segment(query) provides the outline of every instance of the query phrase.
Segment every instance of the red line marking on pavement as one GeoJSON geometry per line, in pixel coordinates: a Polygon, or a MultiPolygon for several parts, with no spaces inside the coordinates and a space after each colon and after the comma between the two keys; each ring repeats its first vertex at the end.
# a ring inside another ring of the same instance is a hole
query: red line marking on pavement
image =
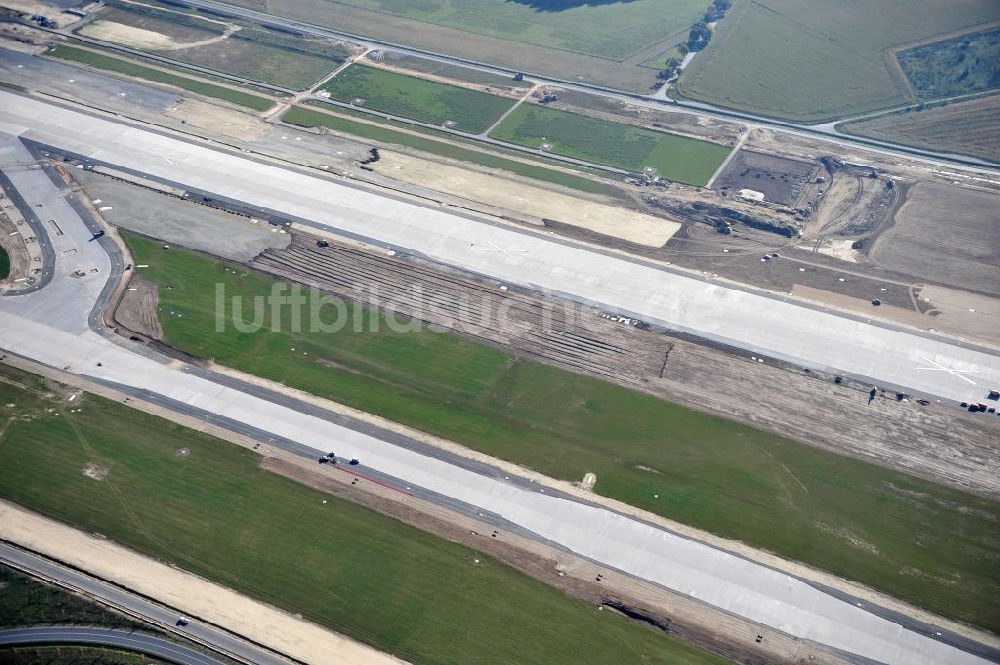
{"type": "Polygon", "coordinates": [[[385,483],[364,475],[339,466],[334,466],[335,469],[356,477],[363,479],[385,488],[398,492],[407,496],[414,496],[412,493],[385,483]]]}

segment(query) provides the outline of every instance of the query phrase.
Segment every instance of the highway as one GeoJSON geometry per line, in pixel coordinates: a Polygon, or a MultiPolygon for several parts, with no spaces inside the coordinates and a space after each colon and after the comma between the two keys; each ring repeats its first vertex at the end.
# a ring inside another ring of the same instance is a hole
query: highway
{"type": "MultiPolygon", "coordinates": [[[[0,542],[0,562],[28,574],[90,597],[101,603],[165,630],[172,630],[236,661],[261,665],[289,665],[291,661],[194,618],[182,629],[175,625],[180,612],[129,592],[121,587],[105,582],[23,550],[0,542]]],[[[184,665],[219,665],[220,661],[176,643],[147,635],[98,628],[54,627],[50,629],[28,629],[0,632],[0,645],[27,644],[54,644],[59,643],[112,645],[160,657],[184,665]]]]}
{"type": "MultiPolygon", "coordinates": [[[[333,443],[339,455],[359,458],[366,472],[412,488],[415,494],[488,513],[527,533],[623,573],[649,581],[775,630],[874,661],[915,665],[983,663],[997,654],[986,647],[902,618],[886,619],[885,614],[827,593],[802,580],[644,522],[581,501],[545,493],[546,489],[505,479],[501,474],[451,463],[446,457],[402,445],[376,432],[360,430],[283,401],[270,400],[202,372],[194,372],[101,330],[94,309],[102,305],[121,260],[108,243],[92,242],[84,219],[44,171],[21,168],[6,173],[25,201],[58,221],[62,236],[49,233],[57,263],[49,286],[32,294],[0,298],[0,348],[151,399],[177,411],[291,444],[314,454],[327,452],[333,443]]],[[[277,209],[345,235],[372,237],[391,232],[407,243],[426,240],[460,249],[464,267],[491,274],[530,275],[541,268],[576,287],[599,285],[598,274],[613,281],[639,265],[510,229],[475,223],[452,215],[222,153],[3,92],[0,96],[0,131],[9,133],[0,144],[0,164],[19,164],[26,161],[17,135],[167,180],[207,186],[206,191],[268,209],[277,209]],[[475,249],[486,241],[531,243],[540,255],[516,264],[502,254],[475,249]],[[595,264],[571,270],[565,259],[595,264]]],[[[720,286],[708,285],[715,319],[727,319],[726,306],[745,296],[729,297],[720,286]]],[[[916,342],[948,346],[950,353],[981,353],[952,347],[942,340],[912,336],[916,342]]],[[[702,283],[693,280],[668,287],[677,295],[702,283]]],[[[780,323],[794,326],[794,314],[778,313],[780,323]]],[[[888,351],[878,348],[864,352],[881,358],[888,351]]],[[[616,293],[636,291],[626,283],[616,293]]],[[[657,271],[642,273],[655,281],[657,271]]],[[[821,325],[834,325],[835,316],[821,325]]]]}
{"type": "Polygon", "coordinates": [[[144,634],[112,629],[68,626],[52,626],[15,629],[0,631],[0,647],[55,645],[81,645],[103,647],[115,647],[160,658],[170,662],[182,665],[224,665],[219,661],[170,641],[144,634]]]}

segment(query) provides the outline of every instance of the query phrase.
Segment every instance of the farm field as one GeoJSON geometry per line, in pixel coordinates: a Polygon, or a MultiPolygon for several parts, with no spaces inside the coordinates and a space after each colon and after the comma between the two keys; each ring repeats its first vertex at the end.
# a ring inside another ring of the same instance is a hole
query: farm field
{"type": "Polygon", "coordinates": [[[599,662],[634,663],[666,662],[687,665],[722,665],[720,660],[637,623],[571,599],[486,555],[441,539],[373,511],[261,469],[256,453],[92,395],[76,401],[72,413],[58,397],[47,396],[32,376],[0,367],[0,399],[22,417],[8,425],[0,452],[0,495],[28,508],[92,532],[289,611],[414,663],[516,662],[560,665],[578,662],[582,650],[599,662]]]}
{"type": "Polygon", "coordinates": [[[1000,29],[994,29],[919,46],[898,53],[896,57],[919,99],[933,99],[987,91],[1000,88],[1000,29]]]}
{"type": "Polygon", "coordinates": [[[348,103],[357,98],[366,100],[360,106],[426,123],[442,125],[447,121],[453,123],[454,129],[475,134],[485,131],[503,115],[516,101],[510,98],[461,87],[418,78],[363,65],[355,64],[348,67],[323,86],[322,90],[330,93],[331,98],[348,103]]]}
{"type": "Polygon", "coordinates": [[[274,105],[274,100],[264,97],[239,91],[234,89],[170,73],[142,65],[135,62],[101,54],[91,51],[60,44],[45,54],[60,59],[81,63],[99,69],[118,73],[152,82],[170,85],[198,94],[222,100],[257,111],[267,110],[274,105]]]}
{"type": "Polygon", "coordinates": [[[385,64],[397,68],[441,78],[480,85],[508,88],[513,86],[524,87],[530,86],[531,82],[527,80],[518,82],[514,81],[512,76],[502,76],[462,66],[454,65],[429,59],[396,52],[388,52],[383,55],[385,64]]]}
{"type": "Polygon", "coordinates": [[[674,34],[684,31],[704,14],[707,4],[699,0],[635,0],[629,3],[535,2],[505,2],[501,0],[433,0],[417,3],[394,0],[327,0],[331,10],[340,4],[376,13],[493,37],[507,41],[527,43],[615,60],[624,58],[641,49],[674,34]]]}
{"type": "Polygon", "coordinates": [[[732,150],[728,146],[591,117],[580,114],[523,103],[489,133],[491,137],[531,148],[538,148],[544,143],[548,143],[553,153],[641,173],[646,167],[655,167],[660,176],[682,183],[703,186],[732,150]]]}
{"type": "Polygon", "coordinates": [[[467,162],[490,168],[501,169],[523,176],[591,193],[607,193],[607,187],[601,183],[568,173],[465,148],[429,137],[419,136],[393,129],[391,124],[371,124],[295,106],[283,115],[282,121],[294,125],[309,127],[324,127],[340,132],[378,142],[392,143],[448,158],[467,162]]]}
{"type": "Polygon", "coordinates": [[[708,2],[687,0],[639,0],[611,3],[582,3],[557,11],[536,10],[534,4],[501,0],[471,0],[381,3],[332,0],[233,0],[230,4],[252,8],[278,16],[349,33],[452,55],[479,62],[486,62],[511,70],[589,82],[636,92],[648,92],[656,76],[651,70],[607,53],[630,54],[684,31],[703,14],[708,2]],[[450,12],[453,21],[429,22],[421,19],[436,13],[439,18],[450,12]],[[477,32],[479,26],[487,26],[485,31],[477,32]]]}
{"type": "Polygon", "coordinates": [[[966,0],[925,3],[917,13],[909,5],[884,0],[829,3],[816,0],[769,0],[765,2],[736,2],[705,50],[692,60],[678,81],[676,92],[687,98],[772,117],[805,122],[818,122],[847,117],[914,101],[905,78],[888,51],[910,43],[1000,19],[1000,6],[990,0],[966,0]]]}
{"type": "Polygon", "coordinates": [[[838,130],[851,134],[934,150],[971,156],[989,160],[996,163],[1000,162],[1000,94],[917,110],[887,114],[866,120],[838,125],[838,130]]]}
{"type": "Polygon", "coordinates": [[[215,333],[215,283],[225,284],[227,293],[252,303],[253,296],[271,293],[272,279],[178,249],[164,253],[157,242],[126,234],[136,262],[150,265],[142,277],[173,288],[161,290],[161,310],[181,313],[160,318],[167,342],[190,353],[373,413],[559,478],[576,481],[589,471],[597,474],[596,492],[866,584],[949,617],[994,630],[998,628],[1000,588],[993,565],[1000,542],[1000,505],[865,462],[840,456],[712,415],[691,411],[644,394],[526,360],[455,335],[429,331],[396,333],[381,325],[377,333],[298,334],[266,331],[241,335],[215,333]]]}

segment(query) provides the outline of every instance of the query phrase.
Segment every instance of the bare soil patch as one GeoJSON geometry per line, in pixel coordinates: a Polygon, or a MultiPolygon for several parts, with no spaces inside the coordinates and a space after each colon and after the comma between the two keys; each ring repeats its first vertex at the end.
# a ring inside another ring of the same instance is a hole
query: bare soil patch
{"type": "Polygon", "coordinates": [[[814,180],[822,167],[816,162],[806,162],[742,149],[717,178],[713,188],[720,190],[730,190],[734,193],[742,189],[749,189],[763,193],[767,201],[797,208],[807,184],[814,180]]]}
{"type": "Polygon", "coordinates": [[[163,340],[163,332],[158,319],[158,310],[159,298],[157,285],[138,277],[133,276],[114,314],[115,321],[129,330],[138,333],[155,340],[163,340]]]}
{"type": "Polygon", "coordinates": [[[915,276],[919,279],[960,289],[1000,296],[1000,236],[997,225],[997,212],[1000,208],[1000,194],[972,187],[956,187],[934,182],[921,182],[911,188],[902,206],[895,215],[893,226],[881,234],[868,252],[868,256],[881,266],[915,276]]]}
{"type": "Polygon", "coordinates": [[[527,184],[514,179],[447,165],[398,153],[383,151],[380,160],[372,165],[375,171],[394,179],[425,187],[499,208],[525,213],[541,220],[552,220],[643,245],[658,247],[664,245],[680,226],[678,223],[648,215],[619,206],[586,198],[581,193],[572,196],[543,187],[527,184]]]}
{"type": "Polygon", "coordinates": [[[109,470],[93,462],[88,462],[82,470],[82,474],[87,477],[98,481],[102,481],[106,479],[109,473],[109,470]]]}
{"type": "Polygon", "coordinates": [[[217,104],[205,102],[188,97],[184,97],[176,104],[167,110],[166,115],[192,125],[241,141],[249,142],[256,141],[268,131],[269,127],[252,114],[225,108],[217,104]]]}

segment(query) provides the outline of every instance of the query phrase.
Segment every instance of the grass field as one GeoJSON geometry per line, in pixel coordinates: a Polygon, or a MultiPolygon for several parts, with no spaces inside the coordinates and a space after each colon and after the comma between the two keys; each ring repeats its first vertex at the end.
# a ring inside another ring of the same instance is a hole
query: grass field
{"type": "Polygon", "coordinates": [[[934,150],[967,155],[1000,163],[1000,94],[917,110],[887,114],[863,121],[838,125],[838,129],[847,133],[934,150]]]}
{"type": "Polygon", "coordinates": [[[577,0],[543,0],[508,2],[504,0],[424,0],[420,2],[405,0],[331,0],[330,5],[347,5],[390,15],[516,42],[523,42],[615,60],[621,59],[658,41],[684,30],[703,15],[708,4],[705,0],[635,0],[626,3],[584,2],[577,0]]]}
{"type": "Polygon", "coordinates": [[[417,150],[490,168],[500,169],[538,180],[561,185],[581,191],[592,193],[607,193],[607,187],[599,182],[567,173],[457,146],[430,138],[397,131],[389,126],[364,123],[300,107],[294,107],[284,114],[282,120],[290,124],[308,127],[324,127],[372,141],[390,143],[409,147],[417,150]]]}
{"type": "Polygon", "coordinates": [[[346,58],[347,50],[342,46],[326,41],[287,34],[261,28],[244,26],[223,39],[211,40],[222,35],[227,24],[217,21],[209,21],[196,15],[136,4],[117,3],[102,12],[100,19],[80,29],[80,33],[115,43],[122,43],[183,62],[193,64],[256,81],[296,89],[304,89],[331,71],[346,58]],[[171,45],[158,44],[156,39],[141,43],[129,42],[136,37],[127,33],[119,36],[110,24],[120,24],[162,35],[171,45]]]}
{"type": "Polygon", "coordinates": [[[715,416],[699,413],[603,382],[521,359],[455,335],[436,333],[376,333],[298,334],[263,331],[252,334],[215,334],[215,283],[225,283],[229,295],[243,295],[245,303],[270,292],[272,280],[254,273],[232,272],[223,264],[182,250],[163,251],[157,243],[127,234],[136,262],[150,265],[141,276],[173,288],[161,290],[161,308],[183,317],[161,317],[167,341],[184,351],[368,411],[559,478],[576,481],[589,471],[597,474],[596,491],[653,512],[859,581],[942,614],[996,631],[1000,626],[1000,584],[995,573],[1000,541],[998,504],[867,463],[836,455],[715,416]]]}
{"type": "Polygon", "coordinates": [[[911,5],[887,0],[847,0],[832,3],[819,0],[768,0],[764,2],[735,2],[706,49],[691,61],[677,84],[677,91],[689,98],[754,113],[798,121],[815,122],[837,119],[912,102],[902,71],[898,70],[889,51],[915,41],[1000,18],[1000,5],[992,0],[938,1],[923,3],[917,12],[911,5]]]}
{"type": "Polygon", "coordinates": [[[46,53],[50,56],[83,64],[100,69],[138,78],[155,83],[168,84],[198,94],[222,100],[257,111],[263,111],[274,106],[274,100],[202,81],[173,74],[157,69],[146,67],[137,63],[65,45],[58,45],[46,53]]]}
{"type": "Polygon", "coordinates": [[[255,453],[91,395],[73,403],[77,413],[19,385],[33,383],[29,377],[0,367],[0,402],[10,419],[0,446],[0,495],[30,508],[108,538],[336,630],[417,664],[509,663],[551,665],[578,664],[582,653],[595,663],[721,665],[721,661],[651,629],[571,599],[483,554],[438,538],[357,505],[327,495],[261,469],[255,453]],[[91,462],[109,471],[104,480],[95,480],[80,473],[91,462]]]}
{"type": "Polygon", "coordinates": [[[447,121],[453,122],[455,129],[476,134],[488,129],[515,103],[513,99],[469,89],[414,77],[354,63],[321,88],[338,101],[350,102],[356,98],[365,99],[364,107],[430,124],[443,124],[447,121]]]}
{"type": "Polygon", "coordinates": [[[897,54],[897,59],[919,98],[925,100],[987,91],[1000,88],[1000,28],[915,47],[897,54]]]}
{"type": "Polygon", "coordinates": [[[343,56],[321,56],[279,46],[275,46],[242,37],[237,33],[225,40],[206,45],[159,53],[184,62],[257,81],[298,90],[306,89],[336,68],[344,60],[343,56]]]}
{"type": "Polygon", "coordinates": [[[530,104],[522,104],[490,133],[490,137],[532,148],[538,148],[544,143],[549,143],[553,153],[637,172],[649,167],[655,167],[659,175],[675,181],[703,187],[732,150],[728,146],[609,121],[569,112],[530,104]]]}

